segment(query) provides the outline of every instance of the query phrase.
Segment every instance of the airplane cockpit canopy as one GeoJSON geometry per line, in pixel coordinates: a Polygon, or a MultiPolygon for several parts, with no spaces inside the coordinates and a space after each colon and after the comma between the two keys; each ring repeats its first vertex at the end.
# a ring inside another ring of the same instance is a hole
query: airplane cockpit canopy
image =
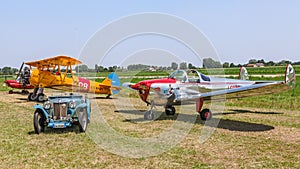
{"type": "Polygon", "coordinates": [[[210,81],[210,77],[207,76],[201,73],[196,70],[186,70],[188,71],[182,70],[177,70],[173,72],[169,75],[169,78],[172,78],[178,80],[176,81],[185,82],[194,83],[198,83],[206,81],[210,81]]]}

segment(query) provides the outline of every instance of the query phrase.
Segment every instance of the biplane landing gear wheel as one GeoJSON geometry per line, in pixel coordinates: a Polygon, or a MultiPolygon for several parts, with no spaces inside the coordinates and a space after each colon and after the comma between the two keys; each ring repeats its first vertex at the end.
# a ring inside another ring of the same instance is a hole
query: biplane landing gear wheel
{"type": "Polygon", "coordinates": [[[29,93],[28,97],[28,101],[33,101],[37,100],[38,95],[33,93],[29,93]]]}
{"type": "Polygon", "coordinates": [[[13,90],[9,90],[9,94],[13,94],[13,90]]]}
{"type": "Polygon", "coordinates": [[[147,120],[153,120],[154,119],[154,115],[152,111],[152,110],[148,111],[144,114],[144,119],[147,120]]]}
{"type": "Polygon", "coordinates": [[[210,110],[208,109],[204,109],[200,112],[200,116],[203,121],[207,121],[211,119],[212,118],[212,114],[210,110]]]}
{"type": "Polygon", "coordinates": [[[45,94],[41,93],[37,95],[37,101],[40,102],[44,102],[45,94]]]}
{"type": "Polygon", "coordinates": [[[34,114],[34,118],[33,120],[34,126],[34,130],[36,134],[38,134],[42,132],[44,132],[45,124],[45,119],[41,112],[40,113],[37,109],[34,114]]]}
{"type": "Polygon", "coordinates": [[[24,94],[29,94],[29,91],[25,90],[23,90],[22,89],[21,94],[26,95],[24,94]]]}
{"type": "Polygon", "coordinates": [[[176,111],[175,107],[173,106],[167,106],[165,109],[166,116],[167,115],[174,115],[176,111]]]}

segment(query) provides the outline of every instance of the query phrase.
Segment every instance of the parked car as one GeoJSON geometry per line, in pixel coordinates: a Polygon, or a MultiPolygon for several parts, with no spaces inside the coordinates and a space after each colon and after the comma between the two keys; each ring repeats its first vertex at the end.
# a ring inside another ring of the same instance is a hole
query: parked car
{"type": "Polygon", "coordinates": [[[79,132],[85,132],[90,121],[91,105],[90,100],[80,95],[74,95],[71,93],[70,95],[52,96],[48,97],[48,100],[43,103],[43,105],[37,103],[34,107],[35,109],[33,122],[34,124],[34,130],[37,135],[41,132],[44,132],[45,127],[52,128],[65,128],[70,127],[74,125],[79,125],[79,132]]]}

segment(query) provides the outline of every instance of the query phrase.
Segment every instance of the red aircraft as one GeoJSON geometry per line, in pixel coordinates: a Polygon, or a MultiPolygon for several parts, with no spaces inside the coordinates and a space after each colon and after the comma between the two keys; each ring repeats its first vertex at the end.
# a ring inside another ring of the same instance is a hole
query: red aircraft
{"type": "MultiPolygon", "coordinates": [[[[24,61],[20,68],[19,72],[16,79],[14,80],[5,80],[4,82],[6,85],[7,86],[14,89],[22,89],[21,93],[23,94],[27,94],[29,93],[27,89],[32,89],[35,87],[31,85],[30,84],[29,80],[30,76],[30,69],[27,67],[25,67],[22,71],[22,69],[24,65],[24,61]]],[[[13,94],[13,90],[9,90],[9,94],[13,94]]]]}
{"type": "Polygon", "coordinates": [[[122,85],[138,91],[141,99],[146,103],[151,106],[150,110],[145,113],[144,118],[147,120],[153,120],[154,116],[152,112],[153,105],[163,105],[165,108],[165,113],[168,115],[175,115],[175,103],[179,104],[186,101],[189,102],[194,101],[196,104],[196,111],[199,113],[202,120],[207,120],[211,119],[212,115],[211,111],[208,109],[202,109],[203,103],[205,101],[224,101],[224,98],[228,99],[235,98],[242,98],[252,96],[277,93],[287,91],[293,89],[296,83],[296,78],[294,68],[290,65],[286,66],[285,81],[252,81],[248,80],[248,72],[243,66],[240,70],[240,74],[239,79],[234,79],[210,77],[203,74],[195,70],[177,70],[171,73],[169,77],[161,79],[145,80],[139,82],[135,84],[125,83],[122,85]],[[154,94],[154,97],[148,97],[154,94]]]}

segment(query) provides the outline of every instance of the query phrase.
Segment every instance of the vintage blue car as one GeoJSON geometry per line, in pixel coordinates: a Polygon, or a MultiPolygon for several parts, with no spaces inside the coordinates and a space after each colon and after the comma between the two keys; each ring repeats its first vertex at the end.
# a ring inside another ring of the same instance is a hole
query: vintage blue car
{"type": "Polygon", "coordinates": [[[70,127],[75,124],[79,126],[79,132],[85,132],[90,121],[91,105],[90,100],[80,95],[74,95],[71,93],[70,95],[50,96],[47,101],[44,102],[43,105],[37,104],[33,107],[36,109],[34,113],[34,121],[33,119],[34,126],[34,130],[36,134],[43,132],[46,126],[50,128],[63,128],[70,127]]]}

